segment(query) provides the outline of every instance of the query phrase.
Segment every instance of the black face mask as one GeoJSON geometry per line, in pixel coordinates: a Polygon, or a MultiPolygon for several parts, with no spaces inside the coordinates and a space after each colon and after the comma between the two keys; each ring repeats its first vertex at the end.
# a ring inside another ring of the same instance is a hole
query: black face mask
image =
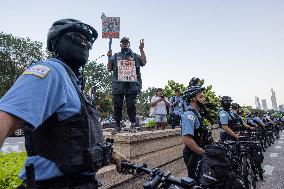
{"type": "Polygon", "coordinates": [[[58,41],[56,46],[56,50],[57,58],[61,59],[61,60],[69,66],[73,71],[77,73],[79,72],[79,68],[83,66],[87,63],[89,56],[89,50],[87,46],[84,46],[79,44],[74,41],[68,36],[63,35],[58,41]]]}
{"type": "Polygon", "coordinates": [[[229,110],[231,106],[231,102],[226,102],[228,101],[224,102],[223,101],[222,106],[223,108],[228,111],[229,110]]]}

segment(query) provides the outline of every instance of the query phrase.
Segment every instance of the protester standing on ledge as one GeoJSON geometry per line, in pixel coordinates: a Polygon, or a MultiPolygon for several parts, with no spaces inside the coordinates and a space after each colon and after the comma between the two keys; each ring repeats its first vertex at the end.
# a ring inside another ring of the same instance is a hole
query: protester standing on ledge
{"type": "Polygon", "coordinates": [[[144,51],[144,39],[140,40],[139,50],[140,48],[140,55],[133,52],[130,48],[130,43],[129,38],[123,37],[120,42],[121,52],[115,53],[112,57],[112,55],[112,51],[108,51],[107,55],[111,57],[108,63],[108,70],[113,72],[112,81],[112,89],[114,112],[114,118],[116,122],[116,131],[121,131],[122,112],[123,102],[125,97],[126,102],[127,112],[129,119],[131,123],[131,128],[135,128],[138,124],[136,120],[136,97],[141,91],[142,86],[142,82],[140,68],[145,65],[147,61],[144,51]]]}

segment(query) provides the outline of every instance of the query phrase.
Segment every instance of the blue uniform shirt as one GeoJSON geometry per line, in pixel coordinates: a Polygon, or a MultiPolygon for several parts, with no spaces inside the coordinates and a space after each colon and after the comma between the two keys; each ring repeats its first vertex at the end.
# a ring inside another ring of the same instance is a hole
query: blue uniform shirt
{"type": "Polygon", "coordinates": [[[259,117],[255,116],[256,117],[253,117],[252,121],[253,119],[254,123],[259,124],[263,123],[264,124],[263,122],[259,117]]]}
{"type": "MultiPolygon", "coordinates": [[[[27,122],[37,129],[46,119],[56,112],[58,115],[59,120],[64,120],[74,115],[80,111],[81,103],[78,95],[64,67],[59,62],[57,59],[50,59],[46,61],[38,62],[37,68],[32,65],[17,80],[11,88],[3,97],[0,101],[0,110],[7,112],[18,117],[27,122]],[[36,71],[43,71],[43,74],[36,71]],[[45,76],[42,78],[38,76],[45,76]],[[39,70],[33,69],[38,68],[39,70]]],[[[63,175],[56,165],[55,163],[37,155],[37,156],[28,157],[25,163],[25,166],[30,163],[34,163],[36,180],[45,180],[54,177],[63,175]]],[[[19,174],[20,179],[25,180],[26,175],[24,167],[19,174]]]]}
{"type": "Polygon", "coordinates": [[[193,108],[189,104],[185,112],[182,114],[181,119],[181,128],[182,128],[181,132],[182,136],[190,135],[194,136],[194,129],[198,129],[200,127],[200,123],[197,116],[196,116],[192,110],[193,108]]]}
{"type": "Polygon", "coordinates": [[[181,116],[183,113],[185,109],[185,105],[183,104],[185,104],[181,96],[177,97],[179,96],[172,96],[174,97],[170,98],[170,100],[172,111],[175,114],[181,116]]]}
{"type": "Polygon", "coordinates": [[[255,124],[255,122],[251,119],[253,118],[247,117],[246,122],[249,126],[254,126],[255,124]]]}
{"type": "Polygon", "coordinates": [[[229,121],[230,119],[231,121],[231,118],[229,114],[228,115],[228,111],[227,113],[224,109],[221,109],[218,114],[219,118],[220,125],[228,125],[229,121]]]}

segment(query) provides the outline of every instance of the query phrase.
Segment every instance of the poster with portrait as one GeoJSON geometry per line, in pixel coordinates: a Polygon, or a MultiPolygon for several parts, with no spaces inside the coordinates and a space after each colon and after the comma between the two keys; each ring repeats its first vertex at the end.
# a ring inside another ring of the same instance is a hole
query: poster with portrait
{"type": "Polygon", "coordinates": [[[103,17],[102,20],[102,38],[119,38],[120,26],[120,17],[103,17]]]}
{"type": "Polygon", "coordinates": [[[137,80],[137,75],[136,70],[135,61],[131,60],[119,60],[117,61],[118,65],[118,81],[125,82],[136,82],[137,80]]]}

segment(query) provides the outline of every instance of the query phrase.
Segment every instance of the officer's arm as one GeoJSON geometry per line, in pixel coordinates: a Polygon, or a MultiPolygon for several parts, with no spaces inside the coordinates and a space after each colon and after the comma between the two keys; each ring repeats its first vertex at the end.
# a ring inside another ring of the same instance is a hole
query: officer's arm
{"type": "Polygon", "coordinates": [[[5,139],[9,134],[10,133],[18,128],[25,123],[24,122],[24,121],[8,113],[1,111],[0,112],[0,148],[1,148],[5,139]]]}
{"type": "Polygon", "coordinates": [[[249,126],[247,123],[243,122],[243,126],[247,129],[254,129],[254,128],[249,126]]]}
{"type": "Polygon", "coordinates": [[[182,137],[182,142],[186,145],[193,151],[198,154],[201,155],[205,152],[204,149],[203,149],[197,145],[197,144],[194,140],[191,135],[186,135],[182,137]]]}
{"type": "Polygon", "coordinates": [[[230,129],[228,125],[222,125],[222,128],[226,133],[235,138],[238,138],[238,135],[230,129]]]}

